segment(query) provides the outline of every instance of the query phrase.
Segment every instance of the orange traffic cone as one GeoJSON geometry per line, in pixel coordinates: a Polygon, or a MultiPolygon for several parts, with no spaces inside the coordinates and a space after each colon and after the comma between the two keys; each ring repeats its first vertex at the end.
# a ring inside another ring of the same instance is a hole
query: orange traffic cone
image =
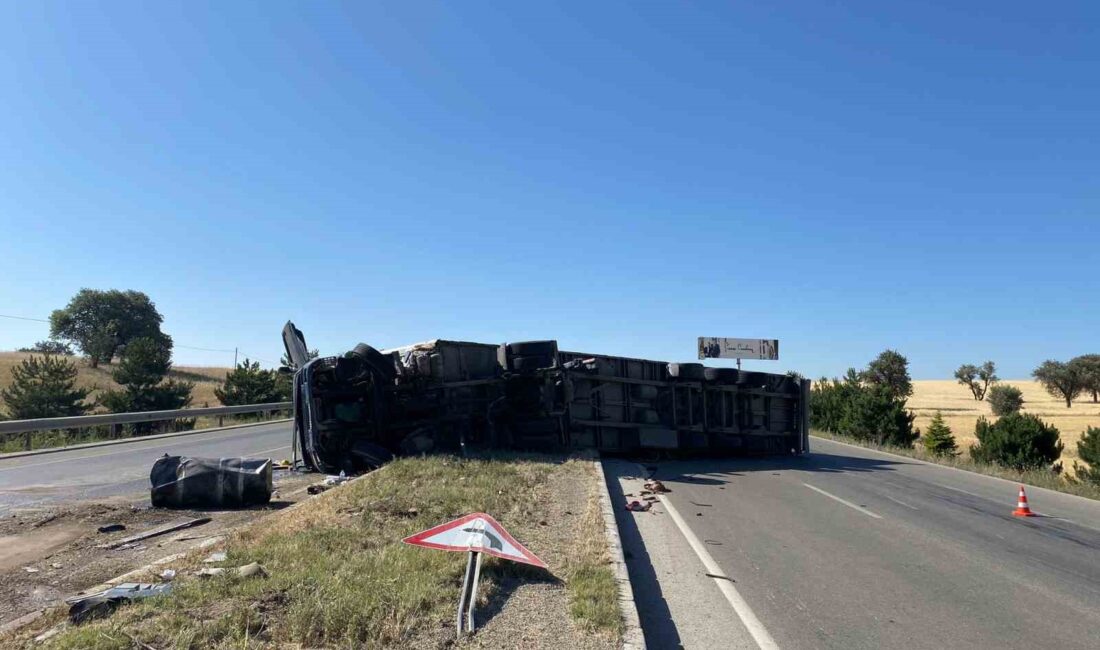
{"type": "Polygon", "coordinates": [[[1035,514],[1030,510],[1023,485],[1021,484],[1018,499],[1018,504],[1016,509],[1011,513],[1015,516],[1020,517],[1026,517],[1035,516],[1035,514]]]}

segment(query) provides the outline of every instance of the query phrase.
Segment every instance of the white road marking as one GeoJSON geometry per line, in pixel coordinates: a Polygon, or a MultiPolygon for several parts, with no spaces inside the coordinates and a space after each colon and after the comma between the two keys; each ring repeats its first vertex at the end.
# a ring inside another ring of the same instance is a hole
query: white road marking
{"type": "Polygon", "coordinates": [[[884,497],[901,505],[911,509],[919,511],[919,508],[885,494],[883,494],[884,497]]]}
{"type": "Polygon", "coordinates": [[[691,530],[667,497],[663,497],[661,503],[704,565],[708,574],[714,574],[712,578],[761,650],[778,650],[778,645],[734,586],[732,582],[706,549],[704,545],[691,530]]]}
{"type": "Polygon", "coordinates": [[[847,506],[857,511],[874,518],[878,519],[882,519],[881,516],[865,508],[823,490],[807,483],[803,483],[804,486],[847,506]]]}
{"type": "MultiPolygon", "coordinates": [[[[178,442],[137,447],[126,445],[126,450],[82,456],[76,456],[33,464],[17,464],[7,467],[0,467],[0,472],[9,470],[30,468],[107,456],[120,455],[128,453],[153,450],[160,448],[213,441],[218,440],[218,436],[224,436],[228,433],[224,430],[216,432],[207,438],[198,438],[204,434],[196,434],[178,442]]],[[[148,441],[158,443],[161,441],[148,441]]],[[[132,443],[136,445],[142,443],[132,443]]]]}

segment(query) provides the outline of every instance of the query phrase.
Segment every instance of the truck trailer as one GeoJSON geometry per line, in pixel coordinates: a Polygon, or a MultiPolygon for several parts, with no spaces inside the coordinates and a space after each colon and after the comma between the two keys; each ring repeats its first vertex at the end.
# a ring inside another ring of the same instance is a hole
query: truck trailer
{"type": "Polygon", "coordinates": [[[343,355],[311,358],[302,333],[289,321],[282,333],[291,367],[282,370],[293,374],[294,446],[307,467],[319,472],[355,474],[379,466],[396,455],[495,448],[538,450],[596,449],[602,452],[632,454],[802,454],[808,450],[810,381],[789,375],[558,350],[556,340],[490,344],[439,339],[380,351],[362,342],[343,355]]]}

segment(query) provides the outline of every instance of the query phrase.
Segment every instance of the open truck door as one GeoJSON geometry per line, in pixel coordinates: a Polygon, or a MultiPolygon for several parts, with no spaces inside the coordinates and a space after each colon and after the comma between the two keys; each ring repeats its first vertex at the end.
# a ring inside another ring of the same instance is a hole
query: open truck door
{"type": "Polygon", "coordinates": [[[287,353],[287,357],[294,368],[299,369],[303,368],[310,360],[309,352],[302,332],[289,320],[284,327],[282,333],[283,342],[287,353]]]}

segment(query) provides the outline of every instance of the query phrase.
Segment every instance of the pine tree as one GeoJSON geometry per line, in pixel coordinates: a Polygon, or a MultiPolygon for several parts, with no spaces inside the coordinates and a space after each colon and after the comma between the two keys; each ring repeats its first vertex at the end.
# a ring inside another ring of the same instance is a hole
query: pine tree
{"type": "Polygon", "coordinates": [[[280,391],[277,385],[277,372],[269,370],[262,370],[258,362],[251,362],[246,358],[243,363],[238,365],[233,371],[227,373],[223,386],[215,389],[215,394],[222,404],[228,406],[267,403],[282,401],[280,391]]]}
{"type": "Polygon", "coordinates": [[[30,356],[12,369],[12,384],[0,392],[10,417],[14,419],[77,416],[85,414],[90,408],[83,400],[88,396],[88,390],[76,388],[77,368],[71,360],[52,355],[30,356]]]}
{"type": "MultiPolygon", "coordinates": [[[[111,376],[123,389],[106,391],[99,396],[99,403],[113,413],[182,409],[191,402],[192,383],[173,379],[166,379],[171,368],[171,339],[167,341],[144,337],[133,340],[126,346],[119,364],[111,376]]],[[[148,422],[133,426],[135,431],[143,432],[154,429],[148,422]]]]}
{"type": "Polygon", "coordinates": [[[1083,466],[1077,463],[1073,464],[1078,478],[1093,484],[1100,486],[1100,427],[1089,427],[1077,443],[1078,456],[1088,465],[1083,466]]]}
{"type": "Polygon", "coordinates": [[[924,447],[929,454],[940,456],[953,456],[958,454],[956,441],[951,429],[945,424],[941,412],[937,411],[928,429],[923,438],[924,447]]]}

